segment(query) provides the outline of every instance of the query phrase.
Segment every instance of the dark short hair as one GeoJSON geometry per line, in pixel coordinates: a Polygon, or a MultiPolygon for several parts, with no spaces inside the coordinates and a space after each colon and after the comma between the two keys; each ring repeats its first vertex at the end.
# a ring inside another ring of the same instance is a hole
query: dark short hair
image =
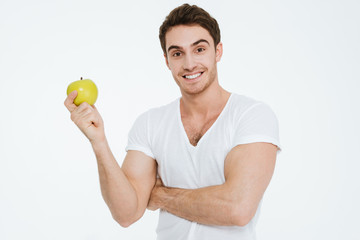
{"type": "Polygon", "coordinates": [[[168,31],[173,27],[179,25],[199,25],[207,30],[213,39],[214,41],[215,49],[220,41],[221,36],[220,35],[220,31],[219,26],[217,22],[214,18],[210,16],[210,14],[203,9],[195,5],[184,4],[172,10],[166,18],[163,23],[160,27],[159,32],[159,37],[162,49],[165,55],[166,53],[166,43],[165,36],[168,31]]]}

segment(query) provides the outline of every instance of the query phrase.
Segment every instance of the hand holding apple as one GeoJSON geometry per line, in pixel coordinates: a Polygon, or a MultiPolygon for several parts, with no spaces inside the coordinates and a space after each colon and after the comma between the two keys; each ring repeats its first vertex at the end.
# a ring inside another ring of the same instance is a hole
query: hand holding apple
{"type": "Polygon", "coordinates": [[[71,119],[78,127],[90,141],[92,143],[105,141],[104,125],[103,121],[95,105],[91,105],[86,102],[81,103],[78,107],[75,103],[75,99],[79,96],[76,90],[69,92],[64,104],[71,114],[71,119]]]}
{"type": "Polygon", "coordinates": [[[68,95],[75,90],[79,93],[78,94],[74,101],[75,105],[78,106],[82,103],[85,102],[93,106],[97,99],[98,93],[97,87],[93,81],[89,79],[82,79],[82,76],[81,79],[77,81],[75,81],[70,84],[69,85],[67,89],[67,95],[68,95]]]}

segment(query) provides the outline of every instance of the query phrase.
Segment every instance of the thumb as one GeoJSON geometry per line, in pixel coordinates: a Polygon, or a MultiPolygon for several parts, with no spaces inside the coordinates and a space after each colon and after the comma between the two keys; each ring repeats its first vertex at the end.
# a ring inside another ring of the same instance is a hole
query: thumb
{"type": "Polygon", "coordinates": [[[70,100],[74,100],[78,94],[79,93],[75,90],[71,92],[70,92],[68,96],[70,100]]]}
{"type": "Polygon", "coordinates": [[[74,99],[76,98],[77,94],[78,94],[76,90],[75,90],[71,92],[67,97],[64,103],[64,104],[70,112],[71,112],[76,109],[76,105],[74,103],[74,99]]]}

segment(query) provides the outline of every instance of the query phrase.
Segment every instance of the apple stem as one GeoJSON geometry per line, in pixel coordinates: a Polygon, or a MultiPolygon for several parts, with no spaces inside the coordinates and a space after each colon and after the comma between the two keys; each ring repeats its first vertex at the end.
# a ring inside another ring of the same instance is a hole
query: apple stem
{"type": "Polygon", "coordinates": [[[83,80],[82,76],[80,79],[81,80],[83,80]]]}

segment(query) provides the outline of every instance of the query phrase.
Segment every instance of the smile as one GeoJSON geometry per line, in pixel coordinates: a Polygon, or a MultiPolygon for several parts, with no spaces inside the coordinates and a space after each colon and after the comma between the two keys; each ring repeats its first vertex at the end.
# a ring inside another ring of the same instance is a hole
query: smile
{"type": "Polygon", "coordinates": [[[194,79],[200,76],[200,74],[201,76],[203,72],[201,72],[196,74],[190,75],[184,75],[183,77],[187,79],[194,79]]]}

